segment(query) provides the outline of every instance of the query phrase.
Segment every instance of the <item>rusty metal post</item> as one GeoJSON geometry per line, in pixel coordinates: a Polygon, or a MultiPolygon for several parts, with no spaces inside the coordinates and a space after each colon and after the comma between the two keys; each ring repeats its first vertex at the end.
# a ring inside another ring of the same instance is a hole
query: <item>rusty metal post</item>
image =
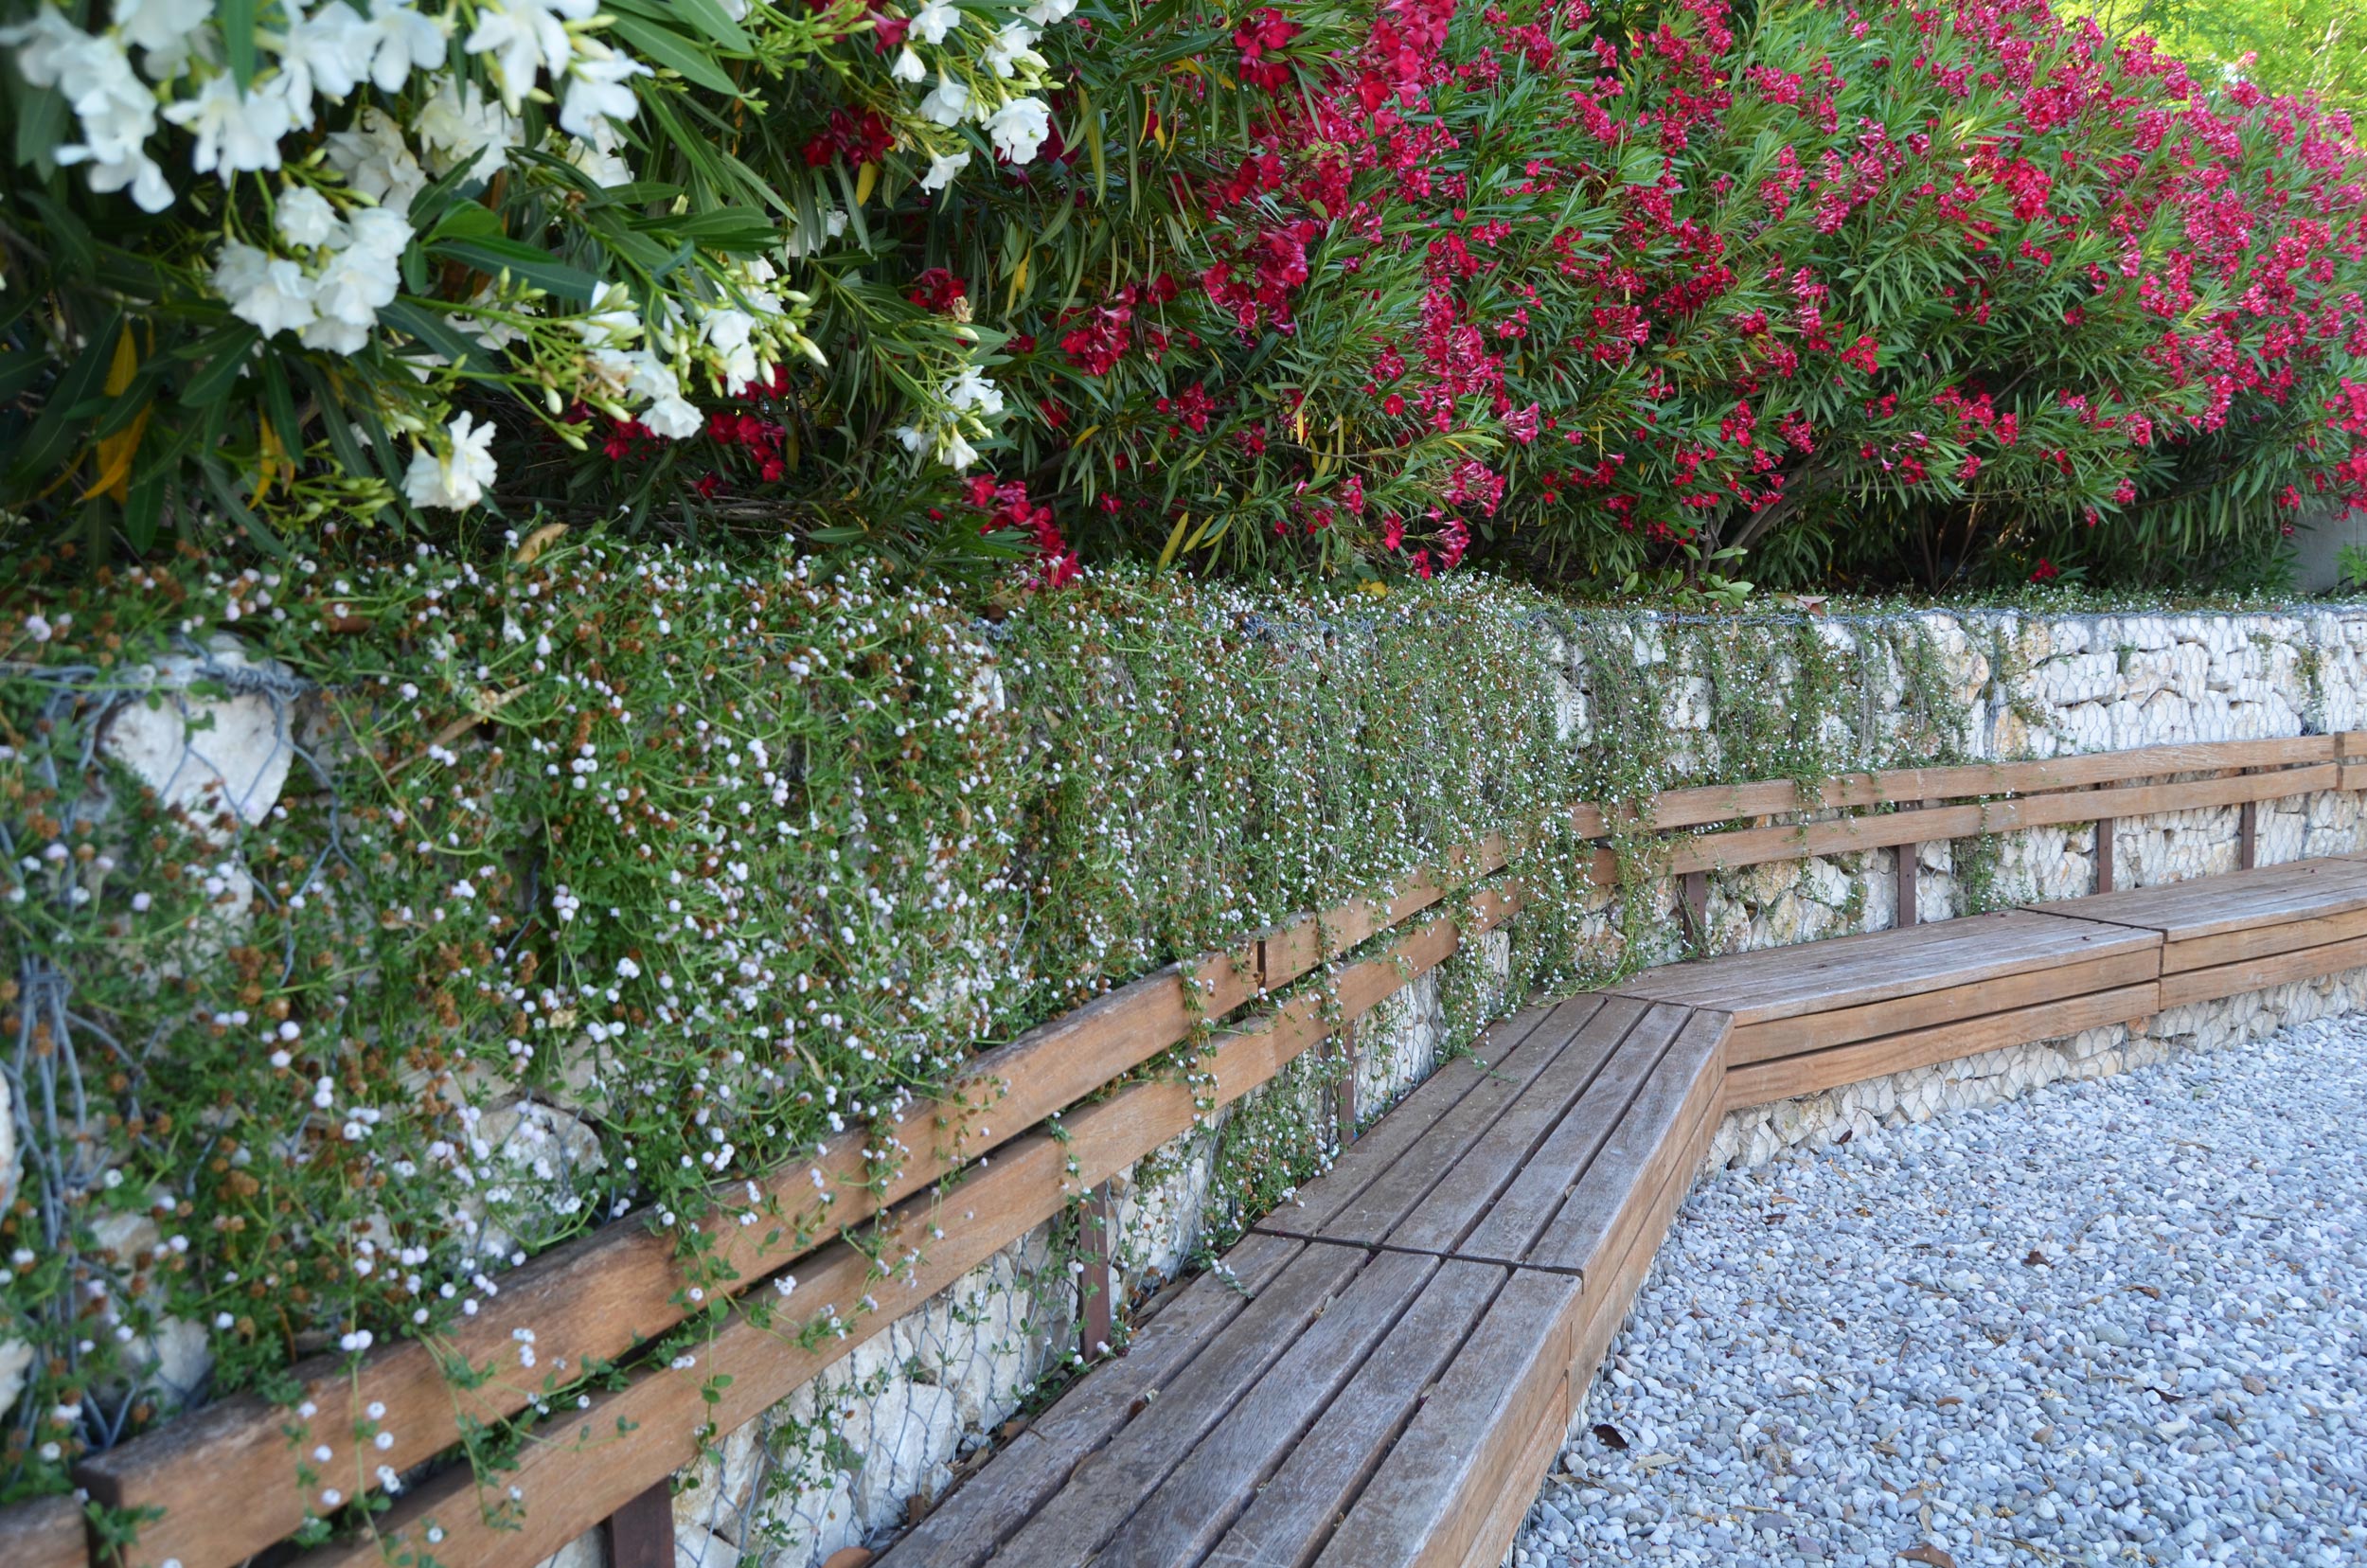
{"type": "Polygon", "coordinates": [[[607,1521],[610,1568],[675,1568],[675,1538],[669,1481],[661,1481],[618,1508],[607,1521]]]}

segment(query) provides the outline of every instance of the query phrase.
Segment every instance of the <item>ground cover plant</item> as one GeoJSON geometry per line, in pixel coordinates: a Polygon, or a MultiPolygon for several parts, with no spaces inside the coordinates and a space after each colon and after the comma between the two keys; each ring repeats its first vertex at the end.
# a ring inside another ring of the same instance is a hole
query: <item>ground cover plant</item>
{"type": "Polygon", "coordinates": [[[1355,577],[1434,573],[1479,556],[1596,589],[1716,559],[1761,581],[2263,580],[2304,508],[2347,506],[2367,489],[2360,290],[2367,187],[2347,119],[2052,15],[2038,0],[1939,6],[1505,4],[951,6],[558,6],[145,5],[91,14],[15,0],[3,88],[19,131],[6,205],[9,294],[0,476],[27,533],[141,555],[181,539],[267,553],[363,528],[448,531],[455,512],[609,517],[696,541],[780,535],[959,565],[1015,553],[1058,582],[1081,556],[1355,577]]]}

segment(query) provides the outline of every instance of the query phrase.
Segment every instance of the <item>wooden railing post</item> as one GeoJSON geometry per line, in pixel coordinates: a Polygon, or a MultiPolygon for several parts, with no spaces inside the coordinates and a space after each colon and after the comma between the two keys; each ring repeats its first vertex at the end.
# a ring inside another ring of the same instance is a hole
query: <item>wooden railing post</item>
{"type": "Polygon", "coordinates": [[[606,1523],[610,1568],[676,1568],[674,1525],[671,1500],[671,1482],[660,1481],[632,1499],[611,1515],[606,1523]]]}
{"type": "Polygon", "coordinates": [[[1108,1354],[1113,1327],[1113,1271],[1112,1266],[1116,1228],[1116,1204],[1108,1182],[1095,1188],[1084,1203],[1079,1222],[1079,1350],[1089,1362],[1108,1354]]]}
{"type": "Polygon", "coordinates": [[[1920,843],[1899,845],[1895,852],[1895,926],[1903,928],[1916,925],[1919,914],[1919,881],[1920,843]]]}
{"type": "Polygon", "coordinates": [[[2100,895],[2113,891],[2115,871],[2114,859],[2115,818],[2099,818],[2094,824],[2095,893],[2100,895]]]}
{"type": "Polygon", "coordinates": [[[2254,868],[2257,861],[2257,830],[2258,802],[2248,800],[2241,804],[2239,815],[2238,846],[2238,867],[2247,870],[2254,868]]]}
{"type": "Polygon", "coordinates": [[[1706,951],[1708,936],[1706,921],[1707,880],[1704,871],[1691,871],[1683,874],[1680,880],[1682,916],[1688,941],[1695,947],[1706,951]]]}

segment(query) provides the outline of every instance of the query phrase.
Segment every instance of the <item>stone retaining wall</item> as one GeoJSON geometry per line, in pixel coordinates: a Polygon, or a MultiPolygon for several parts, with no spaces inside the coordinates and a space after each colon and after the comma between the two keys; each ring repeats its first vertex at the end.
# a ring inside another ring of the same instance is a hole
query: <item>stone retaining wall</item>
{"type": "MultiPolygon", "coordinates": [[[[2367,727],[2367,610],[2229,615],[2038,617],[1975,613],[1806,622],[1824,647],[1865,655],[1869,679],[1833,747],[1848,766],[1881,765],[1885,740],[1942,722],[1965,757],[2005,759],[2367,727]],[[1910,699],[1909,659],[1934,660],[1946,711],[1910,699]]],[[[809,1568],[892,1528],[944,1488],[1076,1356],[1075,1285],[1057,1227],[1045,1227],[999,1255],[749,1427],[728,1435],[680,1488],[675,1506],[681,1568],[809,1568]]],[[[1137,1299],[1190,1270],[1212,1236],[1243,1222],[1219,1181],[1223,1144],[1268,1127],[1320,1128],[1330,1122],[1329,1078],[1352,1069],[1368,1120],[1426,1077],[1454,1040],[1439,974],[1415,981],[1354,1027],[1352,1060],[1313,1061],[1149,1158],[1116,1184],[1121,1289],[1137,1299]]],[[[1808,1144],[2012,1095],[2066,1074],[2102,1075],[2183,1048],[2228,1043],[2367,1000],[2367,971],[2170,1012],[2142,1025],[2000,1052],[1733,1117],[1720,1130],[1715,1159],[1751,1163],[1808,1144]]],[[[1895,856],[1887,849],[1756,867],[1710,879],[1708,950],[1733,953],[1893,925],[1895,856]]],[[[2076,824],[1922,847],[1915,895],[1924,919],[2092,889],[2094,833],[2076,824]]],[[[2118,822],[2115,878],[2126,887],[2173,882],[2234,868],[2238,812],[2230,807],[2118,822]]],[[[1634,631],[1635,660],[1659,673],[1672,764],[1712,760],[1720,692],[1687,643],[1644,625],[1634,631]]],[[[235,780],[241,811],[268,811],[286,772],[265,694],[235,692],[217,705],[201,772],[235,780]]],[[[2359,795],[2331,793],[2263,805],[2258,822],[2261,863],[2367,847],[2359,795]]],[[[125,711],[109,749],[164,791],[187,784],[192,722],[186,704],[125,711]]],[[[1662,962],[1683,955],[1674,884],[1661,884],[1644,954],[1623,954],[1607,893],[1594,900],[1586,923],[1605,958],[1662,962]]],[[[1562,643],[1556,695],[1573,745],[1588,745],[1608,701],[1604,673],[1562,643]]],[[[1491,1014],[1511,1011],[1506,938],[1497,933],[1458,963],[1491,1014]]],[[[559,1556],[567,1568],[600,1568],[606,1550],[596,1530],[559,1556]]],[[[588,1164],[599,1160],[596,1130],[570,1116],[563,1139],[588,1164]]]]}
{"type": "MultiPolygon", "coordinates": [[[[1072,1351],[1075,1315],[1046,1232],[1038,1232],[828,1376],[725,1446],[677,1501],[681,1568],[737,1568],[743,1553],[771,1568],[808,1568],[901,1522],[912,1500],[934,1497],[1072,1351]],[[837,1408],[843,1423],[834,1441],[813,1423],[814,1411],[837,1408]]],[[[1961,713],[1957,747],[1967,758],[2010,760],[2186,741],[2260,739],[2367,726],[2367,611],[2283,615],[2046,618],[1942,613],[1873,622],[1834,621],[1815,629],[1834,648],[1897,644],[1904,628],[1928,640],[1961,713]]],[[[1764,1161],[1790,1149],[2021,1093],[2057,1077],[2113,1073],[2182,1049],[2228,1043],[2367,1001],[2366,971],[2174,1010],[2142,1024],[2002,1051],[1727,1118],[1712,1156],[1717,1163],[1764,1161]]],[[[1765,865],[1710,879],[1709,950],[1733,953],[1889,927],[1895,920],[1894,852],[1885,850],[1765,865]]],[[[1921,919],[2093,890],[2094,832],[2077,824],[1922,847],[1916,897],[1921,919]]],[[[1219,1217],[1210,1214],[1219,1131],[1252,1097],[1115,1183],[1124,1288],[1137,1297],[1186,1270],[1219,1217]]],[[[1450,1033],[1435,972],[1420,977],[1354,1029],[1357,1096],[1369,1120],[1429,1074],[1450,1033]]],[[[2145,886],[2234,869],[2238,811],[2230,807],[2120,821],[2115,829],[2116,883],[2145,886]]],[[[2367,847],[2359,794],[2330,793],[2263,805],[2257,822],[2262,864],[2367,847]]],[[[1643,636],[1640,658],[1670,658],[1668,728],[1706,752],[1715,689],[1669,643],[1643,636]]],[[[1574,744],[1592,740],[1595,677],[1575,650],[1564,649],[1561,703],[1574,744]]],[[[1674,883],[1661,884],[1649,962],[1682,957],[1674,883]]],[[[1286,1114],[1318,1123],[1331,1113],[1309,1082],[1267,1091],[1297,1097],[1286,1114]]],[[[1870,694],[1878,729],[1907,688],[1900,659],[1889,683],[1870,694]]],[[[1588,922],[1608,954],[1618,943],[1607,898],[1588,922]]],[[[579,1542],[567,1568],[598,1568],[597,1537],[579,1542]]],[[[1488,939],[1486,969],[1501,977],[1507,962],[1501,934],[1488,939]]]]}

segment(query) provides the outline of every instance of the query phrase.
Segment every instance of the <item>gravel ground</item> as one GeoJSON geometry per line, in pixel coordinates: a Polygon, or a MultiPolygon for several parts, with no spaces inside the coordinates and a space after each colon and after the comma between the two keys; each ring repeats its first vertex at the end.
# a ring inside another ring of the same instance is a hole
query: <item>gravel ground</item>
{"type": "Polygon", "coordinates": [[[1689,1200],[1567,1450],[1516,1543],[1515,1563],[1917,1564],[2367,1564],[2367,1019],[2353,1016],[2090,1083],[2074,1083],[1708,1182],[1689,1200]]]}

